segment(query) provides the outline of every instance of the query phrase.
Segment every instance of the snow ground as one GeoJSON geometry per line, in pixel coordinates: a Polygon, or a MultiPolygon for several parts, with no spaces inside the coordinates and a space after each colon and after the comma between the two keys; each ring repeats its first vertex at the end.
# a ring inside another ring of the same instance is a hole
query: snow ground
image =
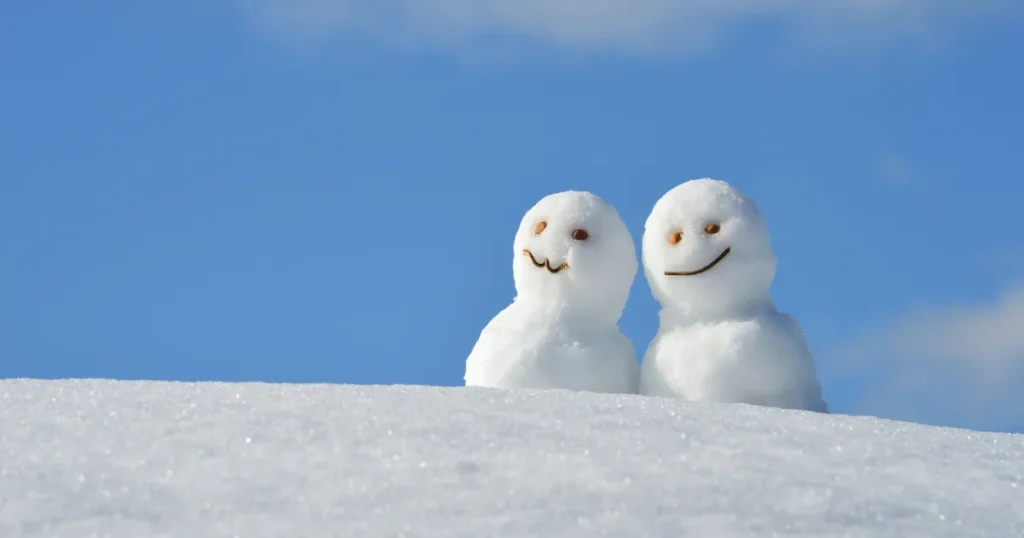
{"type": "Polygon", "coordinates": [[[314,537],[403,536],[458,537],[729,536],[1024,537],[1024,435],[983,433],[872,419],[732,405],[690,404],[650,397],[464,388],[13,380],[0,382],[0,535],[4,537],[314,537]]]}

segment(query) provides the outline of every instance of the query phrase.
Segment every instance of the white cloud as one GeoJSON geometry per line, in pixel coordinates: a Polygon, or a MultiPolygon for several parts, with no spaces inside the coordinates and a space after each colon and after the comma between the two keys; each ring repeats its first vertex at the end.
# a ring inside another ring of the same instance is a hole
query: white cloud
{"type": "Polygon", "coordinates": [[[938,311],[923,312],[901,321],[890,336],[888,344],[892,350],[910,358],[951,363],[969,362],[975,371],[999,378],[1024,364],[1024,287],[1007,291],[1000,300],[990,305],[946,308],[938,311]]]}
{"type": "Polygon", "coordinates": [[[999,299],[989,304],[939,307],[912,312],[895,321],[888,328],[865,335],[833,358],[838,358],[876,379],[862,403],[866,412],[887,417],[981,428],[1024,427],[1024,284],[1006,290],[999,299]]]}
{"type": "Polygon", "coordinates": [[[704,44],[747,23],[787,24],[802,33],[860,42],[892,38],[932,39],[946,27],[977,16],[999,15],[1018,6],[1018,0],[235,0],[266,23],[303,34],[363,36],[392,42],[449,46],[467,45],[496,36],[518,37],[567,49],[644,52],[686,48],[704,44]]]}

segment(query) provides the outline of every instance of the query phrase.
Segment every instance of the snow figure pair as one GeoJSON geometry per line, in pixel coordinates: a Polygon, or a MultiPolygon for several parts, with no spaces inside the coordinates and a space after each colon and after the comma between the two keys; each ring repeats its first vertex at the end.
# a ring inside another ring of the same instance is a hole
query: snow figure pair
{"type": "Polygon", "coordinates": [[[580,192],[557,193],[543,199],[525,215],[516,237],[514,271],[517,293],[515,301],[488,324],[467,360],[466,384],[503,388],[555,388],[677,397],[688,400],[728,402],[825,411],[812,357],[796,320],[777,311],[769,291],[777,264],[763,219],[753,202],[725,182],[709,179],[688,181],[665,194],[656,204],[645,225],[642,246],[645,275],[656,299],[661,303],[660,326],[639,367],[631,341],[616,327],[638,268],[633,240],[615,209],[592,194],[580,192]]]}

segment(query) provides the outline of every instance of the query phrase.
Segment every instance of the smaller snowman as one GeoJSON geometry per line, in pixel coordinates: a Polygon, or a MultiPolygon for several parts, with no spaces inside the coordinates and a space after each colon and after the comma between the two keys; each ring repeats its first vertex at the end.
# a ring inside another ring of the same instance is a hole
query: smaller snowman
{"type": "Polygon", "coordinates": [[[629,232],[616,210],[597,196],[587,192],[569,191],[546,196],[527,212],[520,225],[514,241],[513,275],[517,294],[512,303],[498,314],[483,330],[467,360],[465,376],[466,385],[510,389],[561,389],[609,393],[636,393],[639,376],[639,366],[632,342],[617,327],[638,269],[635,247],[629,232]]]}
{"type": "Polygon", "coordinates": [[[776,272],[776,260],[765,223],[753,201],[724,181],[700,179],[683,183],[666,193],[655,205],[645,225],[642,246],[644,272],[653,294],[661,305],[659,331],[643,357],[639,393],[682,398],[686,400],[741,403],[773,407],[828,412],[818,381],[814,361],[797,320],[777,310],[769,290],[776,272]]]}

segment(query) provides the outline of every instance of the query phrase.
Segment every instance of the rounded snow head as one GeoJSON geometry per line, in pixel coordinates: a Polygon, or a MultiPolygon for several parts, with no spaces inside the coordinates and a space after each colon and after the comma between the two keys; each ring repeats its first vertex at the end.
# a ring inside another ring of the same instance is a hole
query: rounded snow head
{"type": "Polygon", "coordinates": [[[692,316],[725,314],[769,299],[769,290],[775,274],[776,262],[767,228],[759,211],[752,200],[726,182],[712,179],[696,179],[684,183],[667,192],[655,205],[646,223],[642,244],[642,252],[645,274],[653,294],[666,310],[692,316]]]}
{"type": "Polygon", "coordinates": [[[616,320],[620,317],[638,269],[635,246],[628,230],[615,208],[589,192],[567,191],[546,196],[526,213],[515,236],[513,271],[518,300],[543,303],[549,306],[616,320]]]}

